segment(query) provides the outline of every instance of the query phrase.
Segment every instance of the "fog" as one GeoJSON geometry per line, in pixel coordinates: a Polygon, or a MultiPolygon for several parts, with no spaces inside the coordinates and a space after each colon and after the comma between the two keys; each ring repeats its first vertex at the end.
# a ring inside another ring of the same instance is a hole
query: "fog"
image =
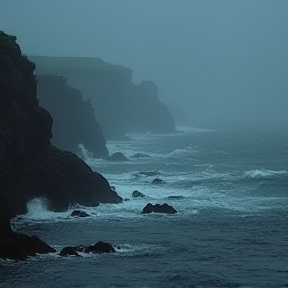
{"type": "Polygon", "coordinates": [[[133,68],[133,81],[137,83],[147,79],[155,81],[159,88],[159,98],[167,104],[178,124],[207,128],[267,127],[271,128],[288,125],[288,0],[271,1],[261,0],[202,0],[188,1],[148,0],[143,1],[127,0],[103,0],[99,1],[93,0],[78,1],[74,0],[0,0],[0,29],[10,34],[16,35],[24,53],[30,55],[73,56],[88,56],[99,57],[108,62],[133,68]]]}

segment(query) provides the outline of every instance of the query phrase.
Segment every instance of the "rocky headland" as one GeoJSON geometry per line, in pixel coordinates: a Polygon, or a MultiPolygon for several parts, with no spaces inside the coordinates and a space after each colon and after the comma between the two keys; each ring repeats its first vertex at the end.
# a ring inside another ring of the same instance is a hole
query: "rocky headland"
{"type": "MultiPolygon", "coordinates": [[[[22,54],[20,47],[16,42],[16,37],[8,35],[0,30],[0,220],[1,224],[0,229],[0,257],[15,258],[21,259],[39,251],[29,251],[36,239],[23,237],[12,231],[8,220],[15,215],[25,213],[26,209],[26,203],[31,199],[39,196],[49,198],[50,208],[59,211],[67,209],[70,203],[76,202],[83,205],[98,205],[98,203],[120,203],[122,199],[110,186],[107,180],[100,174],[93,171],[89,166],[73,153],[61,150],[51,144],[53,119],[48,111],[40,106],[37,96],[37,82],[34,74],[35,64],[22,54]]],[[[52,251],[46,245],[44,251],[52,251]]]]}
{"type": "Polygon", "coordinates": [[[93,157],[100,158],[108,157],[108,150],[106,146],[106,141],[103,136],[100,126],[95,120],[94,109],[92,106],[91,99],[84,101],[80,91],[68,85],[65,77],[54,75],[39,75],[37,78],[37,96],[40,102],[40,105],[46,108],[51,115],[54,123],[52,129],[53,137],[51,140],[52,144],[61,149],[73,152],[77,152],[80,142],[88,150],[93,153],[93,157]]]}
{"type": "Polygon", "coordinates": [[[98,58],[72,57],[62,57],[28,56],[37,66],[36,71],[37,75],[48,74],[54,74],[61,75],[67,78],[67,84],[80,90],[85,100],[91,99],[96,119],[99,123],[102,129],[105,138],[111,140],[125,139],[124,134],[132,132],[171,133],[175,132],[175,123],[166,105],[161,102],[158,98],[158,88],[153,81],[143,81],[141,84],[137,85],[132,82],[132,69],[117,65],[109,64],[98,58]]]}

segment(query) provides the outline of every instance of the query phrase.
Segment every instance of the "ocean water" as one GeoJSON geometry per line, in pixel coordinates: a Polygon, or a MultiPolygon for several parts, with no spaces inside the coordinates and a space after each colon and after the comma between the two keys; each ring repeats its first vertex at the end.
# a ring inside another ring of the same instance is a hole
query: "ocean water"
{"type": "Polygon", "coordinates": [[[89,152],[82,148],[82,157],[94,170],[103,174],[126,201],[120,204],[102,204],[97,207],[79,207],[89,213],[91,217],[76,219],[69,216],[73,207],[66,212],[56,213],[48,210],[43,199],[35,199],[28,203],[28,213],[13,220],[14,227],[19,231],[39,236],[59,252],[63,246],[95,243],[100,240],[109,242],[116,247],[117,253],[97,255],[87,254],[80,257],[61,257],[55,253],[33,257],[23,262],[17,262],[0,260],[0,287],[146,287],[288,287],[288,135],[280,132],[259,132],[243,133],[216,131],[180,127],[178,133],[169,135],[141,134],[130,134],[131,141],[107,142],[110,153],[121,151],[131,160],[127,162],[111,162],[93,158],[89,152]],[[155,214],[142,215],[141,211],[148,202],[155,203],[169,203],[179,212],[174,215],[155,214]],[[152,157],[138,159],[130,158],[134,153],[145,153],[152,157]],[[132,198],[132,193],[135,189],[147,195],[143,198],[132,198]],[[151,181],[157,176],[167,183],[161,185],[152,185],[151,181]],[[155,171],[156,176],[144,176],[139,174],[140,171],[155,171]],[[167,198],[170,196],[183,196],[178,199],[167,198]]]}

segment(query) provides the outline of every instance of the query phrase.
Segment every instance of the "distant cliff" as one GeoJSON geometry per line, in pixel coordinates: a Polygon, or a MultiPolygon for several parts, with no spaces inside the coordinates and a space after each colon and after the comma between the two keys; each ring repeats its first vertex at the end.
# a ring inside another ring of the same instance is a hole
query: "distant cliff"
{"type": "Polygon", "coordinates": [[[68,80],[68,84],[78,89],[82,92],[83,98],[87,100],[91,98],[95,113],[96,120],[98,121],[103,131],[105,139],[118,139],[124,136],[125,133],[130,132],[175,133],[175,125],[174,120],[167,108],[157,97],[158,89],[154,82],[150,81],[144,81],[139,85],[132,84],[132,70],[123,66],[109,64],[98,58],[64,57],[56,57],[30,56],[29,58],[37,64],[36,74],[56,74],[65,76],[68,80]]]}
{"type": "MultiPolygon", "coordinates": [[[[16,37],[8,35],[0,30],[0,216],[8,217],[25,212],[27,201],[34,197],[45,196],[50,200],[51,208],[57,211],[67,209],[70,203],[77,202],[84,205],[93,205],[99,202],[106,203],[117,203],[122,201],[115,191],[111,190],[109,183],[102,175],[94,171],[73,153],[61,150],[53,146],[50,142],[52,135],[51,131],[53,123],[53,119],[47,110],[39,106],[36,89],[36,78],[33,73],[36,66],[22,54],[20,48],[16,42],[16,37]]],[[[65,115],[65,107],[61,107],[63,115],[65,115]]]]}
{"type": "Polygon", "coordinates": [[[77,150],[78,144],[82,143],[86,149],[93,153],[94,157],[108,157],[108,150],[106,146],[106,141],[103,136],[99,124],[96,122],[92,105],[91,100],[83,101],[82,96],[80,91],[67,85],[67,81],[66,78],[54,75],[37,75],[37,95],[42,106],[50,112],[54,122],[52,130],[53,135],[52,144],[63,150],[68,150],[74,152],[77,150]]]}

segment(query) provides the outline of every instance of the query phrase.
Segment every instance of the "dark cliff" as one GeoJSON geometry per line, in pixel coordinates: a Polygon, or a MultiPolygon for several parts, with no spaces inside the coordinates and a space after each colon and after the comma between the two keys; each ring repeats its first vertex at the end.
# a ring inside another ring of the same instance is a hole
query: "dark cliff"
{"type": "Polygon", "coordinates": [[[123,200],[111,189],[107,180],[97,172],[93,172],[89,166],[74,154],[70,152],[63,151],[53,146],[50,142],[52,135],[51,131],[53,123],[53,119],[47,110],[39,106],[36,91],[37,85],[34,73],[35,65],[22,54],[14,36],[9,36],[0,30],[0,214],[10,217],[25,212],[27,201],[36,196],[46,196],[51,202],[51,208],[55,210],[64,210],[72,203],[77,202],[84,205],[93,205],[98,202],[107,203],[117,203],[123,200]]]}
{"type": "Polygon", "coordinates": [[[82,96],[80,91],[67,85],[67,79],[63,77],[54,75],[37,75],[37,94],[41,105],[51,113],[54,123],[52,130],[53,135],[52,144],[63,150],[68,150],[73,152],[77,151],[78,144],[82,143],[86,149],[93,153],[94,157],[100,158],[108,156],[108,150],[106,146],[106,141],[103,136],[101,128],[95,119],[94,112],[91,102],[91,100],[83,101],[82,96]]]}
{"type": "Polygon", "coordinates": [[[68,84],[80,90],[84,99],[91,99],[95,112],[95,116],[101,127],[105,138],[108,139],[120,139],[125,133],[134,132],[169,133],[175,132],[175,125],[174,120],[167,108],[157,97],[158,89],[156,85],[151,81],[144,81],[139,85],[132,84],[132,70],[118,65],[109,64],[98,58],[57,57],[29,56],[37,65],[36,74],[51,73],[65,76],[68,80],[68,84]]]}

